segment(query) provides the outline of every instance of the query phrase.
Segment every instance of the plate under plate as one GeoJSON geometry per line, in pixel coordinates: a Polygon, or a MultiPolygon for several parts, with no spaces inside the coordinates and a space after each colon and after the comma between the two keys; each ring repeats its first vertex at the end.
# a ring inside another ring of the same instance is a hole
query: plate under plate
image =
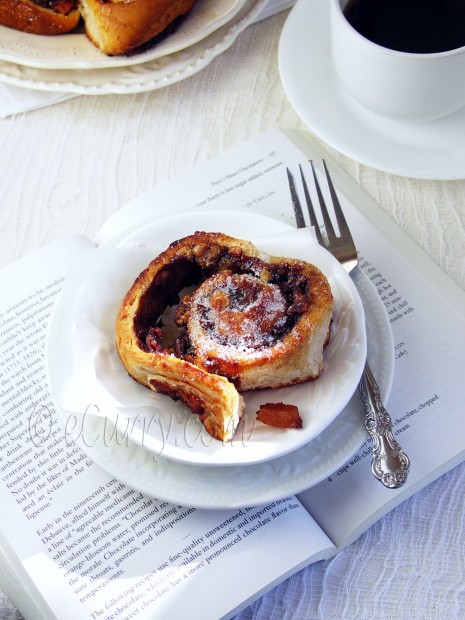
{"type": "MultiPolygon", "coordinates": [[[[338,417],[314,440],[286,455],[266,462],[247,466],[207,467],[181,463],[161,457],[157,457],[138,445],[106,434],[105,421],[97,417],[89,418],[88,435],[77,432],[76,443],[91,459],[113,476],[144,494],[178,504],[207,509],[224,509],[263,504],[284,496],[297,493],[316,484],[327,477],[350,458],[367,437],[363,422],[363,410],[358,397],[355,393],[338,417]]],[[[384,402],[388,399],[392,384],[394,369],[393,342],[390,324],[384,307],[374,286],[360,270],[354,278],[364,307],[368,340],[368,359],[379,383],[384,402]]],[[[64,424],[70,429],[76,421],[76,415],[57,406],[58,412],[64,424]]],[[[269,222],[273,231],[278,225],[274,217],[269,222]]],[[[281,221],[282,232],[289,230],[289,225],[281,221]]]]}
{"type": "Polygon", "coordinates": [[[107,56],[89,41],[84,32],[84,27],[79,26],[75,31],[57,36],[46,36],[34,35],[2,26],[0,26],[0,59],[20,65],[45,69],[89,69],[130,66],[151,61],[187,48],[200,41],[233,19],[247,0],[198,0],[194,7],[175,30],[151,49],[137,54],[116,56],[107,56]]]}

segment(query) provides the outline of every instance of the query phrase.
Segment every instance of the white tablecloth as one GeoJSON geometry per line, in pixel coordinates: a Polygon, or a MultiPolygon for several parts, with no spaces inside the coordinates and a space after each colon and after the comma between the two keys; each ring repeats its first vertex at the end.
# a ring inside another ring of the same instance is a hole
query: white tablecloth
{"type": "MultiPolygon", "coordinates": [[[[305,129],[283,93],[277,67],[277,47],[286,12],[249,27],[231,48],[203,71],[188,80],[159,91],[137,95],[88,97],[82,96],[48,107],[0,120],[0,211],[0,267],[49,241],[69,234],[83,233],[93,237],[103,222],[119,207],[152,185],[170,178],[272,127],[305,129]]],[[[293,619],[329,620],[348,619],[448,620],[465,618],[465,465],[461,465],[394,510],[365,533],[358,541],[332,559],[306,568],[241,613],[240,619],[274,620],[293,619]]],[[[422,181],[390,175],[360,164],[326,147],[336,160],[455,281],[465,288],[465,181],[422,181]]],[[[0,619],[21,618],[5,598],[0,595],[0,619]]]]}

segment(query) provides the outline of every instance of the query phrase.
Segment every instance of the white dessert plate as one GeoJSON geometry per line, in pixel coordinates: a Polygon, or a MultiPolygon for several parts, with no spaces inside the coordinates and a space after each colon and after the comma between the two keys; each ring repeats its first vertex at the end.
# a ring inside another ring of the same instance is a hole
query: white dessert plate
{"type": "Polygon", "coordinates": [[[366,355],[366,337],[363,307],[360,297],[351,279],[337,261],[314,241],[309,229],[292,230],[280,220],[252,212],[220,211],[180,214],[159,220],[156,228],[152,225],[138,232],[137,245],[147,248],[134,247],[135,235],[131,235],[127,246],[113,249],[91,249],[83,252],[65,283],[51,322],[47,351],[51,393],[62,408],[84,418],[97,414],[116,426],[118,432],[154,455],[185,463],[205,466],[248,465],[277,458],[295,450],[314,439],[332,422],[348,403],[358,383],[366,355]],[[278,224],[286,231],[253,239],[259,248],[273,255],[286,256],[307,260],[319,267],[328,278],[335,300],[331,340],[325,351],[325,368],[318,380],[279,390],[262,390],[245,394],[246,412],[233,441],[226,444],[211,438],[194,415],[182,404],[139,385],[128,376],[119,359],[114,344],[115,317],[123,297],[137,276],[157,254],[182,235],[206,228],[248,238],[251,230],[267,231],[267,226],[275,230],[278,224]],[[255,421],[259,405],[268,402],[282,402],[297,405],[303,420],[303,429],[277,429],[255,421]]]}
{"type": "Polygon", "coordinates": [[[17,86],[46,91],[96,95],[137,93],[155,90],[181,81],[204,69],[212,60],[231,46],[239,35],[259,14],[269,0],[246,0],[238,12],[225,24],[197,42],[179,51],[151,60],[120,66],[108,64],[100,67],[64,70],[55,68],[40,68],[0,59],[0,81],[17,86]]]}
{"type": "Polygon", "coordinates": [[[338,151],[362,163],[390,173],[424,179],[457,179],[465,177],[465,107],[453,114],[430,122],[414,123],[392,120],[370,112],[355,101],[346,91],[336,76],[331,59],[329,13],[329,4],[327,0],[299,0],[289,15],[282,32],[279,49],[279,68],[283,87],[292,106],[309,129],[338,151]]]}
{"type": "Polygon", "coordinates": [[[150,61],[182,50],[200,41],[232,19],[248,0],[199,0],[175,31],[169,34],[153,48],[143,52],[127,56],[108,56],[103,53],[88,40],[82,27],[73,32],[58,36],[45,36],[35,35],[0,26],[0,59],[26,66],[47,69],[90,69],[134,65],[150,61]]]}
{"type": "MultiPolygon", "coordinates": [[[[343,466],[362,444],[367,437],[363,422],[364,413],[358,395],[355,393],[340,415],[314,440],[285,456],[255,465],[224,467],[205,467],[181,463],[153,455],[141,447],[109,431],[103,418],[90,416],[84,425],[83,420],[57,406],[57,411],[68,433],[67,441],[74,441],[87,456],[111,475],[136,490],[153,497],[179,505],[185,505],[203,509],[230,509],[269,503],[285,496],[298,493],[319,483],[343,466]]],[[[368,337],[368,359],[378,381],[385,404],[391,391],[394,369],[394,350],[392,334],[388,317],[374,286],[361,271],[355,279],[364,306],[368,337]]],[[[371,475],[368,462],[366,475],[371,475]]]]}

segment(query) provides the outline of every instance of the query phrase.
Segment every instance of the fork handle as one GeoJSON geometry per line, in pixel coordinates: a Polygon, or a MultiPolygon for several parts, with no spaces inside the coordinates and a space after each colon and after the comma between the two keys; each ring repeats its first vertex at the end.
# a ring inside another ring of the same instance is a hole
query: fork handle
{"type": "Polygon", "coordinates": [[[382,404],[379,388],[368,364],[366,363],[359,386],[360,397],[364,407],[365,415],[365,426],[373,441],[372,462],[372,470],[375,477],[385,486],[392,489],[401,487],[406,481],[410,465],[410,460],[395,439],[392,430],[392,422],[389,414],[382,404]]]}

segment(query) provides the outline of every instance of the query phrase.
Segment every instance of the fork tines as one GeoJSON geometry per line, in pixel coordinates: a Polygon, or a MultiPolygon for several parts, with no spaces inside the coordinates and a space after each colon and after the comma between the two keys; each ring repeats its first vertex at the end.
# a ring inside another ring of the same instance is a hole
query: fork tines
{"type": "MultiPolygon", "coordinates": [[[[327,248],[341,262],[345,264],[349,261],[352,269],[355,265],[356,250],[346,221],[325,161],[323,160],[324,171],[338,231],[336,232],[321,189],[313,160],[309,162],[311,166],[315,192],[317,197],[322,221],[320,225],[311,197],[303,169],[300,164],[299,166],[302,186],[311,226],[314,228],[316,237],[319,244],[327,248]]],[[[294,211],[298,229],[306,225],[301,205],[292,175],[288,168],[288,177],[294,211]]]]}

